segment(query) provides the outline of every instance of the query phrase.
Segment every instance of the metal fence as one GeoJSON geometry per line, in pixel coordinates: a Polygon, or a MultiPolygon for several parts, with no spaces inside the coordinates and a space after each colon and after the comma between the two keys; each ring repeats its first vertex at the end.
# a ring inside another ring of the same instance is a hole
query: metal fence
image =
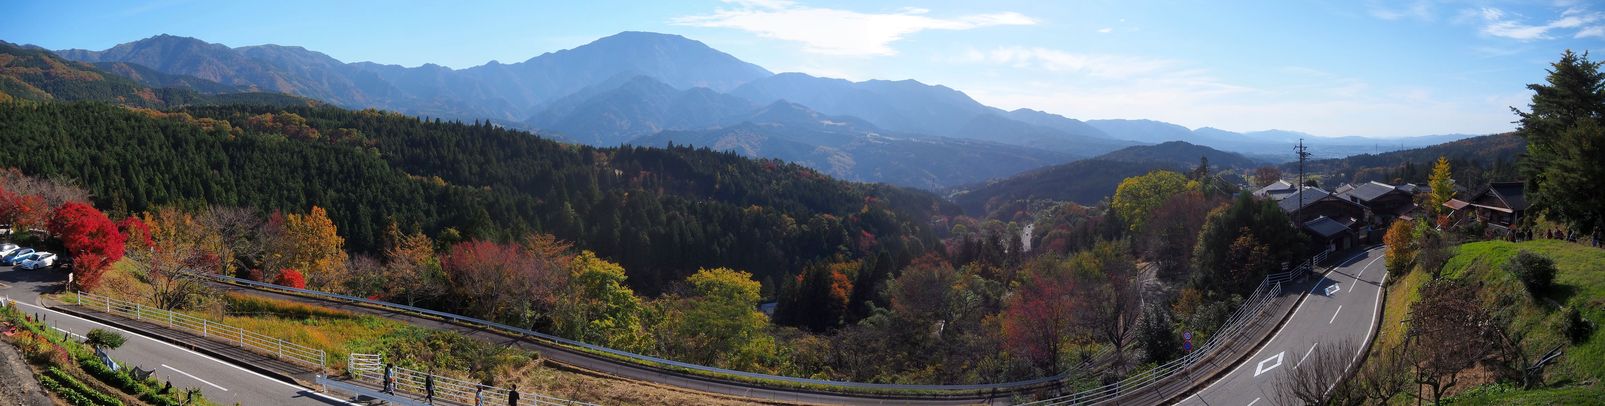
{"type": "MultiPolygon", "coordinates": [[[[447,401],[471,405],[476,404],[476,392],[480,395],[481,405],[512,405],[508,400],[512,390],[433,374],[434,401],[447,401]]],[[[370,383],[384,389],[384,367],[381,354],[368,354],[352,353],[348,359],[347,370],[355,381],[370,383]]],[[[405,393],[421,399],[425,398],[429,373],[400,367],[391,367],[395,382],[394,393],[405,393]]],[[[519,391],[519,405],[525,404],[541,406],[548,405],[587,405],[594,406],[594,404],[563,399],[536,393],[519,391]]]]}
{"type": "Polygon", "coordinates": [[[1329,248],[1288,271],[1267,275],[1254,291],[1205,344],[1184,356],[1153,368],[1133,374],[1119,381],[1096,388],[1039,401],[1021,404],[1034,406],[1095,404],[1112,400],[1120,396],[1144,389],[1181,374],[1189,373],[1205,359],[1214,356],[1215,352],[1240,337],[1267,315],[1267,311],[1278,296],[1283,293],[1284,283],[1310,273],[1318,263],[1324,262],[1333,251],[1329,248]]]}
{"type": "Polygon", "coordinates": [[[77,304],[114,315],[157,324],[163,324],[172,329],[194,333],[213,340],[233,344],[241,348],[272,356],[285,361],[303,365],[317,367],[319,371],[324,371],[327,357],[323,350],[308,347],[225,324],[137,303],[86,293],[79,291],[76,295],[77,304]]]}

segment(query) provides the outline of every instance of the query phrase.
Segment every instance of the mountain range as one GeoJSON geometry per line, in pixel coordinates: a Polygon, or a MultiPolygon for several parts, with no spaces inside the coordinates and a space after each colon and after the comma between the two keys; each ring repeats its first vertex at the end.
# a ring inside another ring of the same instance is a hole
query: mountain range
{"type": "Polygon", "coordinates": [[[220,92],[225,88],[301,96],[351,108],[380,108],[409,114],[465,120],[489,120],[502,126],[529,129],[549,138],[600,146],[684,144],[733,149],[745,155],[796,161],[842,178],[936,189],[1005,177],[1031,169],[1095,156],[1131,146],[1182,140],[1275,162],[1290,159],[1294,141],[1306,137],[1320,156],[1337,156],[1434,144],[1457,136],[1381,140],[1315,137],[1288,131],[1238,133],[1208,128],[1195,129],[1151,120],[1080,120],[1031,109],[1004,110],[982,104],[957,89],[910,80],[849,81],[797,73],[775,73],[679,35],[625,31],[572,49],[546,53],[513,64],[494,62],[458,70],[431,64],[414,67],[363,62],[348,63],[302,47],[274,45],[231,47],[186,37],[159,35],[98,51],[75,49],[54,51],[64,58],[93,64],[152,87],[187,87],[203,92],[220,92]]]}
{"type": "Polygon", "coordinates": [[[1016,203],[1037,200],[1069,201],[1087,205],[1092,205],[1111,195],[1122,180],[1157,170],[1185,171],[1197,167],[1201,158],[1207,158],[1213,173],[1223,169],[1246,169],[1263,165],[1264,161],[1181,141],[1170,141],[1155,145],[1133,146],[1088,159],[1031,170],[1015,176],[991,182],[960,187],[951,193],[952,199],[970,214],[994,217],[997,210],[1020,206],[1016,203]]]}

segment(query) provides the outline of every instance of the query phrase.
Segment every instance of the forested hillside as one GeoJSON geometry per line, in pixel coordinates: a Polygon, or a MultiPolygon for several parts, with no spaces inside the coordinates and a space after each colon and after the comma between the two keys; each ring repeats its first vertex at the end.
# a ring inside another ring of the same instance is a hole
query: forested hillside
{"type": "MultiPolygon", "coordinates": [[[[1516,163],[1518,158],[1526,149],[1526,142],[1514,133],[1507,133],[1474,137],[1421,148],[1377,154],[1364,154],[1335,159],[1317,160],[1306,163],[1307,170],[1334,178],[1330,183],[1361,183],[1373,181],[1425,184],[1433,164],[1440,156],[1448,159],[1454,171],[1454,179],[1467,185],[1480,185],[1492,181],[1518,180],[1516,163]]],[[[1296,171],[1296,164],[1283,164],[1283,171],[1296,171]]]]}
{"type": "MultiPolygon", "coordinates": [[[[88,64],[63,60],[44,50],[23,48],[0,40],[0,102],[11,100],[102,101],[128,105],[154,108],[188,105],[243,103],[278,105],[310,105],[316,102],[298,97],[269,93],[238,93],[218,95],[204,94],[190,88],[221,90],[219,84],[195,78],[160,74],[147,69],[124,66],[125,73],[142,74],[151,79],[184,86],[180,88],[150,88],[122,76],[104,71],[88,64]]],[[[119,65],[107,65],[115,69],[119,65]]]]}
{"type": "Polygon", "coordinates": [[[163,112],[101,104],[13,103],[0,110],[0,142],[17,152],[0,156],[0,165],[37,175],[75,178],[92,191],[96,204],[114,212],[150,210],[159,206],[241,206],[266,211],[301,212],[314,205],[327,209],[352,250],[372,252],[381,246],[385,228],[393,221],[404,230],[420,230],[447,242],[478,238],[510,240],[536,232],[550,233],[624,264],[638,289],[656,293],[700,267],[725,266],[748,270],[770,283],[809,262],[838,256],[861,257],[885,250],[903,262],[934,245],[937,237],[925,225],[931,217],[957,212],[934,195],[891,187],[837,181],[800,166],[699,149],[594,148],[560,144],[525,133],[478,124],[432,122],[390,113],[329,108],[199,107],[163,112]]]}

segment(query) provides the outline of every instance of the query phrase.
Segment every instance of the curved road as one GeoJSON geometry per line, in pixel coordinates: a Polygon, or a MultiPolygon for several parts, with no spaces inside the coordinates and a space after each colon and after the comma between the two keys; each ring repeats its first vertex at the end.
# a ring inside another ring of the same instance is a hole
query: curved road
{"type": "Polygon", "coordinates": [[[44,308],[38,304],[39,294],[58,290],[65,276],[62,272],[48,270],[36,271],[15,270],[11,267],[0,267],[0,295],[14,300],[25,312],[42,315],[46,323],[54,328],[57,333],[65,331],[81,339],[90,329],[101,328],[116,331],[128,339],[123,346],[109,353],[127,368],[136,366],[154,370],[153,376],[172,383],[175,388],[200,388],[207,398],[220,404],[265,405],[342,405],[346,403],[319,393],[310,389],[268,377],[220,360],[142,335],[44,308]]]}
{"type": "MultiPolygon", "coordinates": [[[[1297,403],[1278,398],[1277,380],[1290,370],[1300,367],[1319,346],[1337,345],[1346,341],[1353,341],[1359,351],[1364,351],[1365,344],[1373,339],[1381,303],[1382,284],[1386,277],[1381,246],[1354,255],[1326,274],[1311,290],[1284,325],[1253,355],[1202,390],[1184,399],[1178,405],[1219,406],[1259,406],[1297,403]]],[[[1351,368],[1361,355],[1358,351],[1349,362],[1351,368]]]]}

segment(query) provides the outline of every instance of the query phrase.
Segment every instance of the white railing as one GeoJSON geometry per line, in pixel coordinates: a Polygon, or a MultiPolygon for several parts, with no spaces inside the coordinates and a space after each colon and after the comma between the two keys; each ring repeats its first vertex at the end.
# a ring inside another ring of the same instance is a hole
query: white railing
{"type": "Polygon", "coordinates": [[[315,349],[273,337],[217,322],[141,304],[78,291],[76,295],[77,304],[109,314],[165,326],[177,330],[189,332],[216,341],[233,344],[239,347],[290,362],[318,368],[319,373],[324,372],[327,356],[323,350],[315,349]]]}
{"type": "MultiPolygon", "coordinates": [[[[476,393],[480,393],[483,405],[507,405],[511,390],[433,374],[434,401],[447,401],[470,405],[476,405],[476,393]]],[[[353,381],[367,382],[384,388],[384,367],[381,354],[366,354],[352,353],[348,358],[347,370],[353,381]]],[[[411,394],[418,398],[424,398],[427,392],[427,382],[430,373],[399,367],[392,367],[395,383],[394,392],[411,394]]],[[[518,404],[540,405],[585,405],[594,406],[594,404],[563,399],[536,393],[519,391],[520,399],[518,404]]]]}
{"type": "Polygon", "coordinates": [[[1316,255],[1289,271],[1268,275],[1218,330],[1201,346],[1184,356],[1153,368],[1130,375],[1117,382],[1091,389],[1039,401],[1021,404],[1038,406],[1095,404],[1112,400],[1120,396],[1142,390],[1180,374],[1189,373],[1204,359],[1213,355],[1216,351],[1245,334],[1264,317],[1276,298],[1281,294],[1285,283],[1307,274],[1330,255],[1333,250],[1329,249],[1316,255]]]}

